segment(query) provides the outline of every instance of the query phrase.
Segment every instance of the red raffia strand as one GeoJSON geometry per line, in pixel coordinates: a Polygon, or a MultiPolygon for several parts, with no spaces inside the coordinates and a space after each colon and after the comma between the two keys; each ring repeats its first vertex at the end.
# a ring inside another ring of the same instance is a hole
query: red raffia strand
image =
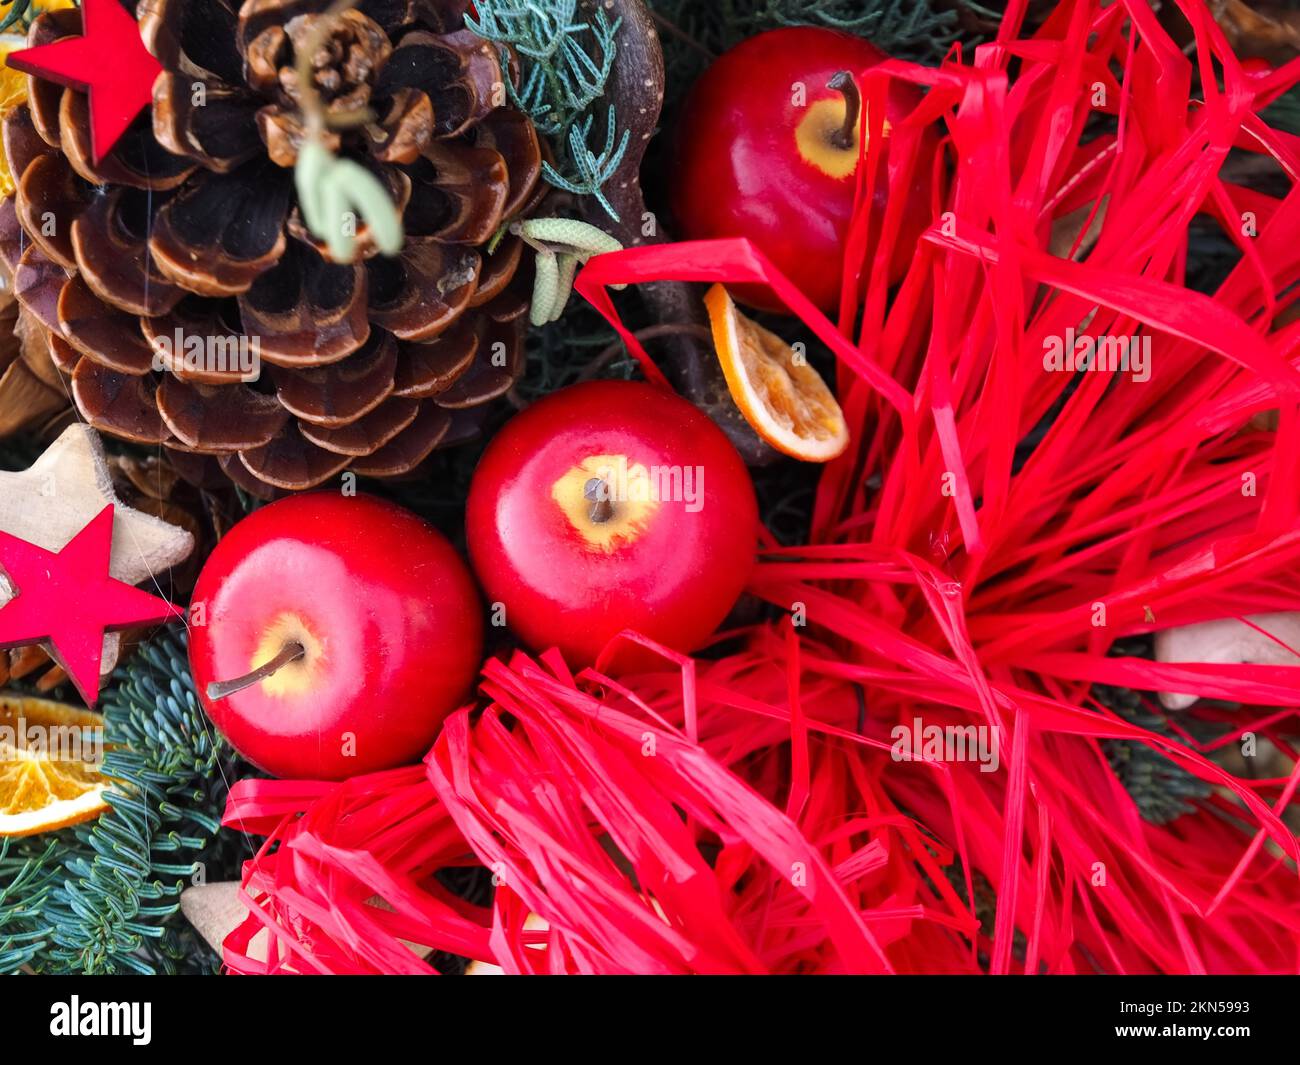
{"type": "Polygon", "coordinates": [[[859,74],[870,124],[893,78],[927,86],[925,101],[890,133],[866,127],[857,202],[870,205],[881,181],[892,193],[882,222],[859,210],[847,243],[841,313],[832,324],[743,239],[639,248],[593,259],[576,286],[608,318],[648,372],[654,364],[617,316],[606,287],[665,279],[767,283],[838,357],[838,387],[854,446],[821,474],[810,545],[778,547],[768,535],[751,591],[808,624],[759,624],[731,634],[741,649],[711,662],[668,654],[665,672],[616,679],[595,669],[573,678],[557,655],[488,662],[481,683],[487,708],[453,714],[423,766],[331,784],[245,780],[233,788],[226,821],[268,838],[243,877],[250,917],[224,944],[232,972],[432,972],[405,942],[483,960],[517,973],[706,972],[1295,972],[1300,966],[1300,843],[1279,817],[1300,779],[1237,779],[1172,719],[1179,743],[1126,722],[1091,697],[1093,684],[1189,692],[1245,705],[1204,713],[1233,731],[1216,748],[1255,732],[1295,760],[1297,667],[1153,662],[1107,655],[1114,640],[1180,624],[1295,608],[1300,545],[1300,323],[1293,322],[1300,268],[1300,140],[1268,127],[1258,112],[1300,80],[1300,60],[1265,74],[1245,73],[1200,0],[1178,0],[1198,44],[1190,61],[1159,25],[1145,0],[1062,2],[1033,38],[1020,38],[1025,4],[1011,4],[997,41],[933,70],[893,61],[859,74]],[[1161,827],[1145,821],[1105,760],[1101,739],[1145,743],[1216,788],[1198,810],[1161,827]],[[1069,392],[1070,374],[1043,372],[1044,341],[1071,329],[1094,336],[1150,336],[1151,380],[1090,372],[1069,392]],[[923,132],[940,128],[953,172],[936,192],[935,219],[900,287],[886,299],[889,252],[916,168],[933,165],[923,132]],[[891,728],[924,724],[995,726],[1000,764],[893,760],[891,728]],[[1215,218],[1243,254],[1213,297],[1183,287],[1190,222],[1215,218]],[[1229,183],[1223,165],[1231,149],[1272,159],[1293,190],[1280,199],[1229,183]],[[452,896],[432,874],[453,865],[486,865],[498,884],[489,909],[452,896]],[[1054,222],[1090,212],[1074,261],[1047,252],[1054,222]],[[274,944],[267,962],[249,958],[251,938],[268,927],[274,944]],[[1017,445],[1050,415],[1050,426],[1029,455],[1017,445]],[[1279,410],[1275,433],[1252,427],[1253,415],[1279,410]],[[1191,61],[1200,63],[1204,99],[1191,98],[1191,61]],[[1096,132],[1095,110],[1115,115],[1117,131],[1096,132]],[[1253,212],[1258,236],[1244,236],[1243,211],[1253,212]]]}

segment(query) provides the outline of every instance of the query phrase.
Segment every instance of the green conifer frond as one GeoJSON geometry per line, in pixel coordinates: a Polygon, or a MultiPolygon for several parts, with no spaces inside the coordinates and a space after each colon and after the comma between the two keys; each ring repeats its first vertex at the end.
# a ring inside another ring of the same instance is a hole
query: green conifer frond
{"type": "Polygon", "coordinates": [[[211,971],[216,959],[177,916],[180,892],[201,872],[209,880],[236,875],[243,838],[220,830],[220,815],[235,768],[233,754],[203,715],[189,671],[185,633],[159,634],[116,673],[104,703],[106,753],[103,771],[120,783],[110,797],[111,809],[92,822],[56,834],[13,841],[13,846],[0,848],[0,893],[0,972],[12,972],[25,964],[38,972],[95,974],[211,971]]]}
{"type": "Polygon", "coordinates": [[[609,106],[606,121],[606,139],[603,149],[595,154],[588,145],[595,116],[590,114],[582,123],[574,125],[569,132],[569,159],[577,173],[576,178],[569,178],[560,173],[548,162],[543,163],[543,173],[548,181],[560,188],[578,195],[591,195],[597,200],[613,220],[618,221],[618,214],[600,189],[616,172],[628,147],[630,132],[625,130],[617,146],[614,141],[616,127],[614,105],[609,106]]]}
{"type": "Polygon", "coordinates": [[[619,165],[627,146],[628,134],[618,137],[613,105],[603,106],[604,91],[617,56],[616,37],[621,21],[611,21],[598,6],[589,21],[578,20],[577,0],[483,0],[476,4],[477,16],[466,15],[466,24],[481,37],[513,50],[523,66],[519,88],[507,81],[507,91],[513,103],[531,117],[539,132],[550,139],[557,154],[557,165],[545,164],[544,177],[551,183],[573,194],[594,196],[614,220],[618,216],[600,190],[619,165]],[[589,145],[598,112],[603,114],[606,135],[604,148],[596,152],[589,145]]]}
{"type": "Polygon", "coordinates": [[[31,962],[45,945],[48,929],[42,917],[44,903],[57,878],[58,866],[54,859],[60,842],[52,837],[38,842],[5,838],[0,840],[0,974],[16,972],[31,962]]]}

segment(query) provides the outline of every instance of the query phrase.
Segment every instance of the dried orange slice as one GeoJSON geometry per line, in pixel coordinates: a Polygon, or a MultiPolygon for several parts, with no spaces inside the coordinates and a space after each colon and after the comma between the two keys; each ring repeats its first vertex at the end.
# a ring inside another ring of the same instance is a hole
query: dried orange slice
{"type": "Polygon", "coordinates": [[[722,284],[715,284],[705,297],[715,346],[733,401],[759,436],[779,451],[805,461],[826,462],[839,456],[849,444],[849,432],[840,406],[820,375],[779,337],[740,312],[722,284]]]}
{"type": "Polygon", "coordinates": [[[92,819],[108,808],[105,794],[110,784],[97,770],[104,748],[101,715],[48,700],[5,694],[0,696],[0,837],[29,835],[61,828],[92,819]]]}

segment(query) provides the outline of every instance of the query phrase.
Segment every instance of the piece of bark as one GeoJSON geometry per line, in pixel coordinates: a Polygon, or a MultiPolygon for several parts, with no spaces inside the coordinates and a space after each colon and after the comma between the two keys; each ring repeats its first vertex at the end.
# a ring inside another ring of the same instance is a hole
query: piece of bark
{"type": "Polygon", "coordinates": [[[1247,3],[1242,0],[1211,0],[1210,9],[1238,58],[1261,58],[1275,65],[1280,65],[1300,55],[1300,11],[1292,4],[1264,3],[1247,3]]]}
{"type": "MultiPolygon", "coordinates": [[[[664,97],[664,65],[658,30],[643,0],[581,0],[579,7],[584,16],[601,6],[610,20],[622,19],[616,39],[617,53],[605,95],[614,106],[619,127],[630,132],[627,152],[603,191],[620,217],[616,223],[593,197],[583,198],[583,219],[615,236],[626,247],[667,242],[672,239],[659,218],[648,218],[639,172],[649,143],[657,128],[664,97]]],[[[660,365],[676,389],[717,422],[749,465],[764,465],[778,459],[777,453],[758,437],[733,403],[713,345],[697,336],[680,335],[662,340],[660,365]]],[[[703,301],[703,285],[667,281],[639,285],[635,290],[655,323],[708,327],[703,301]]]]}
{"type": "MultiPolygon", "coordinates": [[[[1300,11],[1293,2],[1272,0],[1209,0],[1208,8],[1238,59],[1262,59],[1275,67],[1300,55],[1300,11]]],[[[1195,34],[1189,21],[1176,3],[1166,2],[1159,6],[1159,20],[1179,47],[1189,50],[1195,45],[1195,34]]]]}

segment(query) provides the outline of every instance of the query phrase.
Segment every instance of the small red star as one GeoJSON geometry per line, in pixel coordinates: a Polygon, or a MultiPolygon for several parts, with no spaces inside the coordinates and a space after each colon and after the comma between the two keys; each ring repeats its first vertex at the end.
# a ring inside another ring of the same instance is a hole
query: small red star
{"type": "Polygon", "coordinates": [[[145,47],[136,20],[115,0],[82,0],[83,36],[11,53],[7,59],[9,67],[89,93],[92,151],[96,163],[106,156],[141,110],[151,102],[153,85],[163,66],[145,47]]]}
{"type": "Polygon", "coordinates": [[[89,705],[93,705],[98,695],[104,631],[185,616],[182,610],[169,602],[109,576],[114,507],[110,503],[56,554],[0,530],[0,565],[18,595],[0,610],[0,648],[48,641],[54,660],[66,671],[89,705]]]}

